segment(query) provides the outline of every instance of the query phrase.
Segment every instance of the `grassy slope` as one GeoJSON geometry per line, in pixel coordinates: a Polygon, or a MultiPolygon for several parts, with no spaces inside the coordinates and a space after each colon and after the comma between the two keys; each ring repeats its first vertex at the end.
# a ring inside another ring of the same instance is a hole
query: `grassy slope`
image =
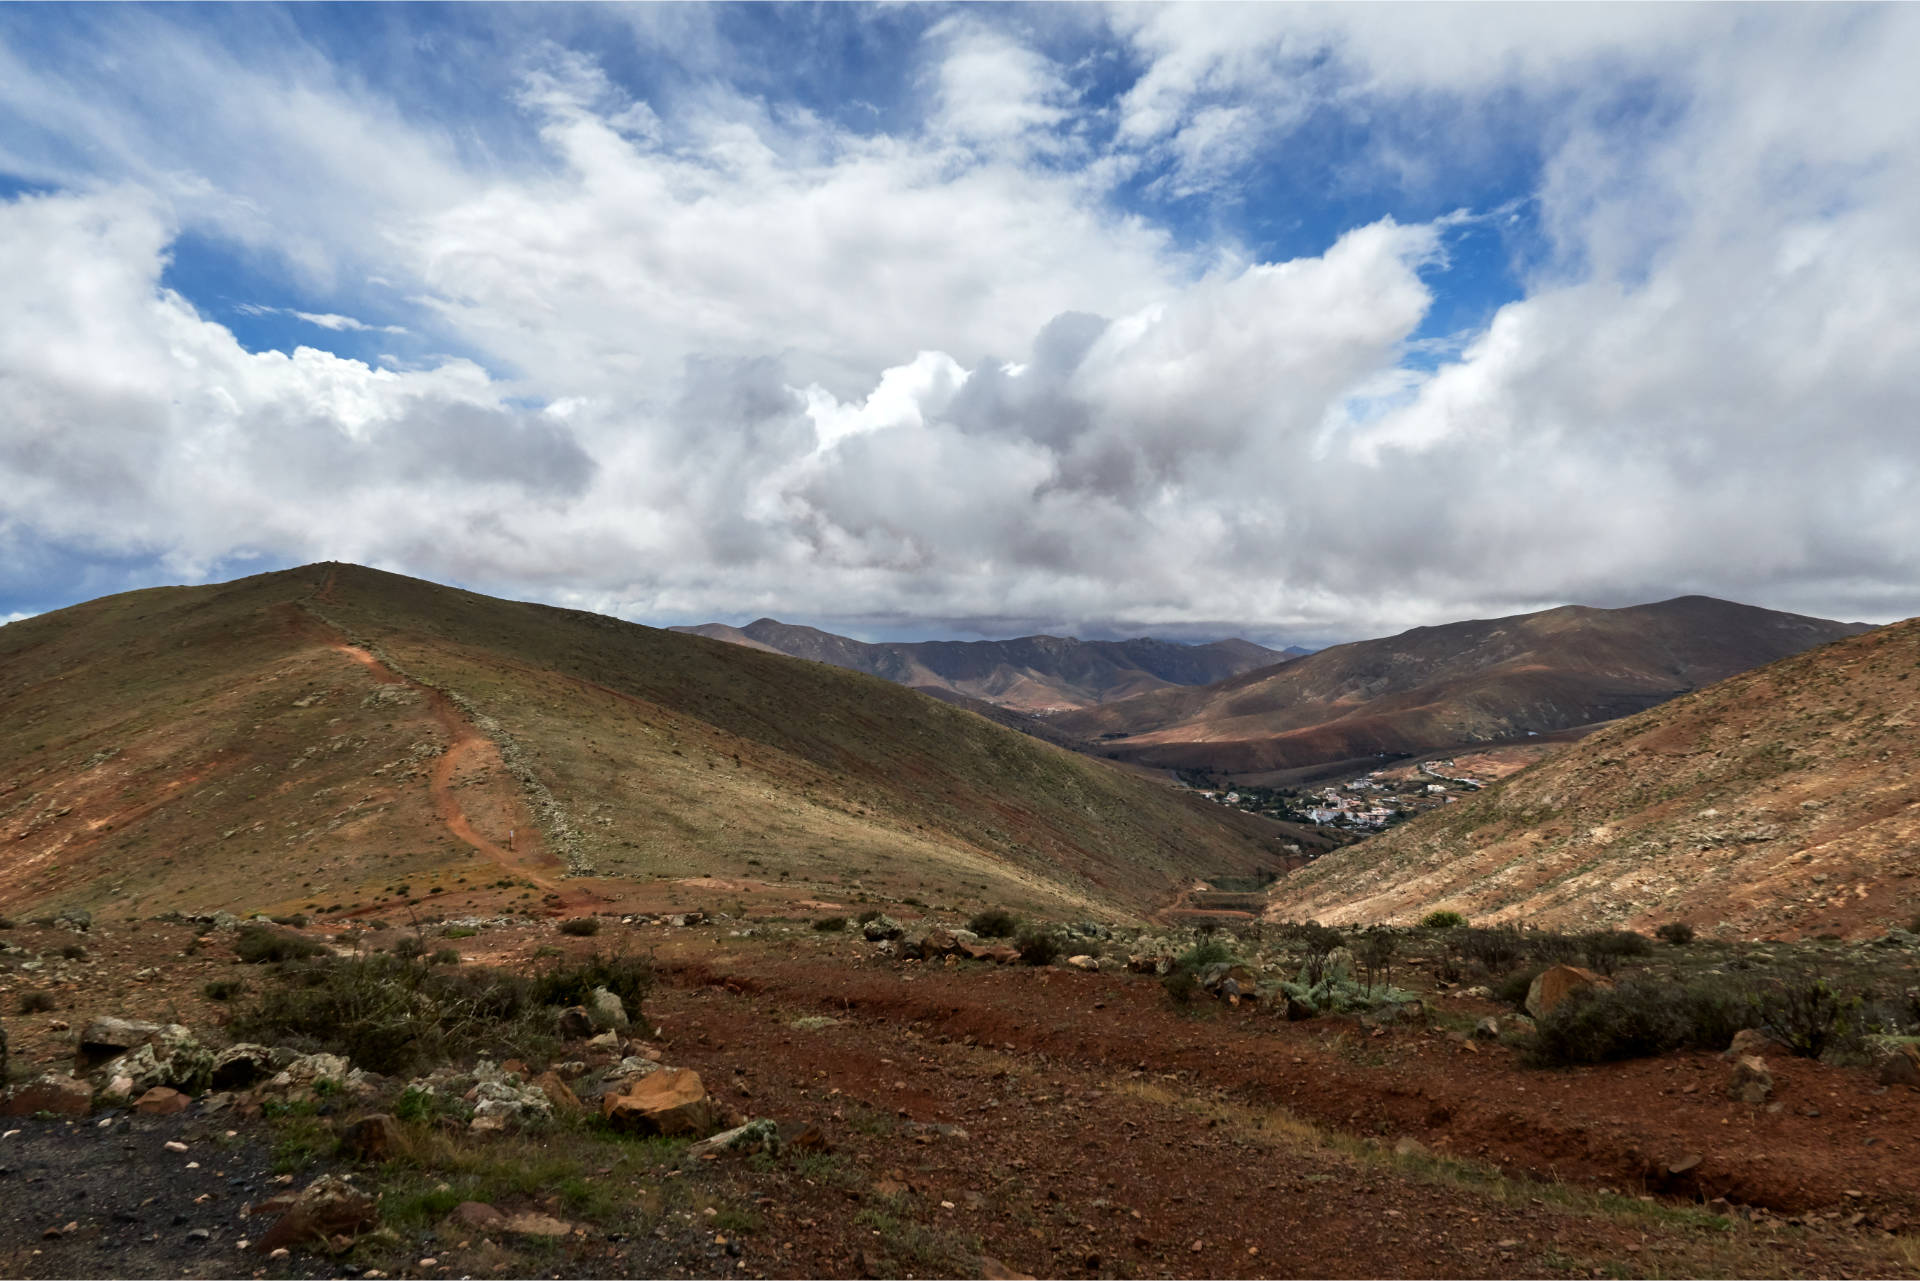
{"type": "Polygon", "coordinates": [[[1166,767],[1204,766],[1234,772],[1275,770],[1369,755],[1415,753],[1579,726],[1632,714],[1676,695],[1855,631],[1857,627],[1697,597],[1610,611],[1572,606],[1529,615],[1420,628],[1394,637],[1345,645],[1200,689],[1163,691],[1056,718],[1057,725],[1126,758],[1166,767]]]}
{"type": "Polygon", "coordinates": [[[1644,927],[1677,918],[1730,934],[1790,937],[1829,932],[1860,936],[1909,922],[1920,904],[1920,619],[1830,644],[1745,674],[1603,729],[1491,789],[1382,837],[1329,856],[1287,882],[1281,914],[1342,922],[1411,919],[1432,908],[1456,908],[1481,921],[1526,921],[1565,928],[1624,923],[1644,927]]]}
{"type": "Polygon", "coordinates": [[[104,599],[0,629],[0,839],[0,907],[73,902],[133,909],[331,905],[393,898],[397,886],[472,889],[501,874],[436,820],[426,780],[451,735],[424,688],[377,684],[367,668],[328,648],[323,617],[423,684],[450,692],[493,740],[454,780],[460,805],[489,841],[535,828],[536,803],[494,746],[502,743],[559,804],[554,850],[606,877],[717,875],[944,899],[1122,911],[1152,906],[1185,875],[1263,870],[1294,833],[1175,794],[872,677],[570,611],[506,602],[351,566],[312,566],[214,587],[161,589],[104,599]]]}

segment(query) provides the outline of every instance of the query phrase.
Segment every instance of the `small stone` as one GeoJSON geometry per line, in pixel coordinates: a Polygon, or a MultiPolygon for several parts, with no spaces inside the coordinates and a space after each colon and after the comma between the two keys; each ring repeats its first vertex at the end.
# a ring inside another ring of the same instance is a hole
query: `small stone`
{"type": "Polygon", "coordinates": [[[170,1140],[165,1142],[163,1146],[166,1151],[178,1153],[183,1153],[189,1150],[186,1143],[176,1140],[170,1140]]]}
{"type": "Polygon", "coordinates": [[[148,1115],[173,1115],[186,1110],[192,1102],[188,1096],[169,1087],[160,1086],[146,1090],[133,1105],[136,1111],[148,1115]]]}
{"type": "Polygon", "coordinates": [[[196,1228],[189,1231],[186,1235],[186,1241],[193,1243],[203,1243],[209,1240],[211,1235],[210,1231],[205,1228],[196,1228]]]}
{"type": "Polygon", "coordinates": [[[424,1268],[428,1268],[437,1266],[439,1261],[437,1257],[427,1256],[418,1260],[417,1266],[424,1268]]]}

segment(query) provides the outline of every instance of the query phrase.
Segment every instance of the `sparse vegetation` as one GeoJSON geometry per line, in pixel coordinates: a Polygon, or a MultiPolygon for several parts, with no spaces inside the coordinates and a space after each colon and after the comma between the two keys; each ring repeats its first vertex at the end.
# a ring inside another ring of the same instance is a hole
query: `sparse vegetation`
{"type": "Polygon", "coordinates": [[[1581,937],[1582,950],[1590,966],[1602,975],[1613,975],[1623,960],[1651,955],[1653,946],[1646,937],[1635,932],[1623,930],[1594,931],[1581,937]]]}
{"type": "Polygon", "coordinates": [[[282,966],[276,983],[234,1019],[232,1029],[237,1037],[345,1054],[359,1065],[386,1075],[482,1052],[539,1057],[553,1045],[551,1008],[582,1003],[595,987],[607,987],[635,1014],[652,985],[654,970],[646,958],[597,954],[578,961],[559,961],[531,975],[516,975],[493,969],[441,969],[420,958],[377,953],[362,957],[328,959],[282,966]]]}
{"type": "Polygon", "coordinates": [[[1674,921],[1660,925],[1655,931],[1655,936],[1662,941],[1676,947],[1691,944],[1695,938],[1695,929],[1685,921],[1674,921]]]}
{"type": "Polygon", "coordinates": [[[18,1014],[27,1015],[52,1011],[57,1007],[53,992],[35,989],[22,992],[17,1001],[18,1014]]]}
{"type": "Polygon", "coordinates": [[[88,950],[84,945],[76,943],[63,945],[59,950],[61,957],[68,960],[82,960],[88,958],[88,950]]]}
{"type": "Polygon", "coordinates": [[[562,922],[558,929],[563,934],[574,937],[590,937],[598,934],[602,925],[599,918],[592,916],[571,917],[562,922]]]}
{"type": "Polygon", "coordinates": [[[1705,977],[1686,983],[1650,976],[1634,976],[1611,988],[1591,988],[1576,992],[1541,1019],[1527,1053],[1529,1061],[1542,1066],[1595,1063],[1658,1055],[1680,1048],[1723,1050],[1738,1030],[1756,1023],[1751,995],[1742,987],[1724,979],[1705,977]]]}
{"type": "Polygon", "coordinates": [[[202,990],[207,999],[218,1002],[226,1002],[246,992],[247,985],[244,979],[216,979],[206,983],[202,990]]]}
{"type": "Polygon", "coordinates": [[[1016,942],[1022,962],[1030,966],[1044,966],[1052,964],[1062,953],[1062,945],[1059,939],[1050,929],[1040,926],[1030,926],[1020,932],[1016,942]]]}
{"type": "Polygon", "coordinates": [[[970,919],[967,928],[972,932],[984,938],[1010,938],[1015,936],[1020,926],[1020,918],[1004,908],[990,908],[977,913],[970,919]]]}
{"type": "Polygon", "coordinates": [[[1862,998],[1856,994],[1843,994],[1824,978],[1797,976],[1779,981],[1761,993],[1756,1002],[1758,1024],[1795,1056],[1818,1059],[1830,1051],[1857,1051],[1863,1037],[1862,998]]]}
{"type": "Polygon", "coordinates": [[[840,932],[846,929],[849,920],[840,914],[816,919],[811,927],[818,932],[840,932]]]}
{"type": "Polygon", "coordinates": [[[252,924],[241,927],[236,936],[233,945],[237,957],[244,962],[255,964],[278,963],[320,956],[327,951],[324,946],[312,940],[261,924],[252,924]]]}
{"type": "Polygon", "coordinates": [[[1434,930],[1459,928],[1467,925],[1467,918],[1459,912],[1448,910],[1437,910],[1429,913],[1421,919],[1420,925],[1424,928],[1434,930]]]}

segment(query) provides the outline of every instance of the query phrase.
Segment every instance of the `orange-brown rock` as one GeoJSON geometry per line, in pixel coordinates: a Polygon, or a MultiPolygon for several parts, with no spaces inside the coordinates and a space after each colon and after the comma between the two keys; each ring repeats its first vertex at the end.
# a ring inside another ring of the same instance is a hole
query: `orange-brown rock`
{"type": "Polygon", "coordinates": [[[1536,977],[1529,988],[1525,1002],[1525,1007],[1529,1015],[1536,1019],[1542,1018],[1575,992],[1592,988],[1612,988],[1613,981],[1581,967],[1566,965],[1558,965],[1550,968],[1536,977]]]}
{"type": "Polygon", "coordinates": [[[556,1071],[549,1070],[534,1078],[532,1083],[544,1093],[556,1111],[578,1111],[582,1106],[581,1101],[567,1083],[556,1071]]]}
{"type": "Polygon", "coordinates": [[[150,1115],[172,1115],[187,1109],[191,1101],[188,1095],[167,1087],[161,1086],[148,1089],[133,1105],[136,1111],[150,1115]]]}
{"type": "Polygon", "coordinates": [[[630,1081],[622,1090],[602,1097],[602,1117],[618,1128],[645,1134],[704,1136],[716,1127],[716,1111],[697,1072],[680,1068],[665,1068],[630,1081]]]}
{"type": "Polygon", "coordinates": [[[65,1116],[85,1116],[91,1108],[93,1093],[92,1087],[82,1080],[48,1074],[16,1088],[0,1104],[0,1116],[30,1116],[42,1112],[65,1116]]]}

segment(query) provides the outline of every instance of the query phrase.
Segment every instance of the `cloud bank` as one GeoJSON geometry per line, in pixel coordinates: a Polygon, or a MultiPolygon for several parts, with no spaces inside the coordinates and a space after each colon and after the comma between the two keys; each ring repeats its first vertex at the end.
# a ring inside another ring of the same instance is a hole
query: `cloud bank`
{"type": "Polygon", "coordinates": [[[40,554],[148,563],[155,580],[202,577],[238,562],[344,558],[658,622],[779,614],[864,630],[1229,633],[1322,640],[1577,600],[1612,605],[1694,590],[1851,619],[1920,613],[1920,260],[1913,9],[1734,8],[1508,9],[1158,9],[841,13],[868,38],[904,42],[899,70],[872,73],[874,104],[806,73],[748,83],[752,50],[719,9],[644,18],[616,34],[553,17],[511,57],[488,54],[463,98],[402,91],[349,41],[278,29],[214,33],[163,10],[10,15],[0,46],[0,167],[19,187],[0,204],[0,548],[14,549],[10,594],[35,607],[65,603],[40,554]],[[235,263],[232,296],[177,285],[181,254],[211,243],[235,263]],[[278,315],[305,326],[291,350],[248,345],[247,323],[278,315]],[[122,69],[111,82],[87,78],[83,43],[122,69]],[[1274,251],[1303,219],[1311,251],[1274,251]]]}

